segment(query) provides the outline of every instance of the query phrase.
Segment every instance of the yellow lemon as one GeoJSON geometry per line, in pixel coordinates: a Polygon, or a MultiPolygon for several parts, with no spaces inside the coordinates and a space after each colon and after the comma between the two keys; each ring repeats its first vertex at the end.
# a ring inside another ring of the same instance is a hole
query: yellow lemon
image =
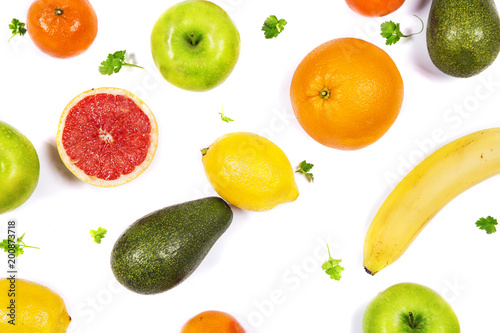
{"type": "Polygon", "coordinates": [[[67,312],[63,299],[58,295],[48,288],[39,284],[25,280],[19,279],[12,280],[6,279],[0,279],[0,332],[5,333],[65,333],[70,323],[71,319],[67,312]]]}
{"type": "Polygon", "coordinates": [[[279,147],[269,140],[256,134],[243,132],[236,132],[227,134],[219,138],[208,147],[202,150],[202,160],[208,180],[219,195],[233,205],[246,210],[255,211],[264,211],[269,210],[280,204],[296,200],[299,194],[292,167],[286,155],[279,147]]]}

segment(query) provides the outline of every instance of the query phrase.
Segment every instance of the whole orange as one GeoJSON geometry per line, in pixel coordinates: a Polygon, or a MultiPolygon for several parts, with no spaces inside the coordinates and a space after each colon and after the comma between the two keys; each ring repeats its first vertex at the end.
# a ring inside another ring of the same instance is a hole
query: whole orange
{"type": "Polygon", "coordinates": [[[383,136],[396,120],[402,105],[404,92],[402,77],[396,65],[387,53],[375,45],[357,38],[339,38],[327,42],[312,50],[300,63],[296,69],[292,79],[290,91],[291,102],[296,118],[304,130],[315,140],[328,147],[344,150],[353,150],[365,147],[373,143],[383,136]]]}
{"type": "Polygon", "coordinates": [[[96,38],[98,28],[97,17],[92,5],[86,0],[36,0],[31,5],[28,11],[27,18],[27,30],[35,45],[44,52],[54,57],[61,58],[66,58],[78,55],[87,50],[96,38]]]}
{"type": "Polygon", "coordinates": [[[203,312],[195,316],[185,323],[185,324],[182,328],[180,333],[245,333],[245,331],[235,318],[227,313],[224,312],[212,310],[203,312]]]}
{"type": "Polygon", "coordinates": [[[355,12],[364,16],[375,17],[379,17],[387,15],[395,11],[401,7],[405,0],[346,0],[347,5],[355,12]]]}

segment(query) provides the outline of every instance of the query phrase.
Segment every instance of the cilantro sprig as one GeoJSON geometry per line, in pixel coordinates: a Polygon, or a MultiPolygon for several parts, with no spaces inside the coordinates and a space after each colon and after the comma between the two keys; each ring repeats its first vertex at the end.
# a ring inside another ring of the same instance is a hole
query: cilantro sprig
{"type": "Polygon", "coordinates": [[[409,37],[413,35],[418,34],[422,32],[424,28],[424,23],[417,15],[413,15],[421,21],[422,27],[420,31],[407,35],[403,34],[400,29],[400,23],[396,23],[392,21],[386,21],[381,24],[381,36],[386,38],[386,45],[391,45],[397,43],[402,37],[405,38],[409,37]]]}
{"type": "Polygon", "coordinates": [[[485,218],[481,218],[475,223],[477,227],[481,230],[485,230],[487,234],[491,234],[496,232],[496,226],[498,223],[496,219],[491,216],[489,216],[485,218]]]}
{"type": "Polygon", "coordinates": [[[25,233],[20,237],[18,237],[16,241],[14,241],[10,239],[5,239],[1,242],[0,243],[0,249],[4,249],[4,252],[8,252],[10,251],[8,250],[13,248],[14,252],[13,253],[16,258],[19,255],[24,254],[24,248],[30,248],[39,249],[39,247],[31,246],[25,244],[23,240],[25,233]]]}
{"type": "Polygon", "coordinates": [[[221,115],[220,116],[222,121],[226,122],[227,123],[234,121],[233,119],[224,115],[223,110],[217,114],[221,115]]]}
{"type": "Polygon", "coordinates": [[[125,58],[126,50],[118,51],[108,55],[106,60],[102,61],[99,67],[99,72],[103,75],[111,75],[114,73],[118,73],[124,65],[125,66],[135,67],[139,68],[144,69],[143,67],[133,64],[125,62],[125,58]]]}
{"type": "Polygon", "coordinates": [[[96,230],[90,230],[90,236],[94,238],[94,242],[98,244],[100,244],[102,239],[105,238],[105,233],[106,235],[107,231],[105,228],[100,227],[96,230]]]}
{"type": "Polygon", "coordinates": [[[313,167],[315,165],[306,162],[306,160],[305,160],[300,163],[295,172],[298,173],[303,174],[309,182],[314,182],[314,177],[312,173],[310,172],[309,172],[313,167]]]}
{"type": "Polygon", "coordinates": [[[284,27],[287,23],[288,22],[284,19],[279,19],[274,15],[270,15],[264,22],[263,26],[262,27],[262,31],[264,31],[265,38],[268,39],[274,38],[278,36],[284,29],[284,27]]]}
{"type": "Polygon", "coordinates": [[[331,257],[330,250],[328,244],[327,245],[329,259],[321,266],[324,271],[330,276],[330,278],[338,281],[342,278],[341,273],[344,269],[340,264],[342,260],[340,259],[334,259],[331,257]]]}
{"type": "Polygon", "coordinates": [[[14,36],[18,35],[23,36],[27,31],[27,29],[25,27],[25,23],[19,21],[19,20],[15,18],[14,17],[9,25],[9,29],[13,30],[12,31],[12,35],[9,39],[9,42],[14,36]]]}

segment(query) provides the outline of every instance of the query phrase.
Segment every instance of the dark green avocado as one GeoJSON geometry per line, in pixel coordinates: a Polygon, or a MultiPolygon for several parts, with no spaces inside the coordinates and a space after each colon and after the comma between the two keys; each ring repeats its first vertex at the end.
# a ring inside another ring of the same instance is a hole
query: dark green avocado
{"type": "Polygon", "coordinates": [[[492,64],[500,51],[500,21],[497,9],[493,0],[433,0],[430,10],[427,28],[427,46],[431,60],[438,69],[451,76],[464,78],[478,74],[492,64]]]}
{"type": "Polygon", "coordinates": [[[128,289],[141,294],[154,294],[163,292],[176,286],[188,277],[200,264],[214,244],[226,230],[231,223],[233,215],[231,208],[224,200],[218,197],[209,197],[167,207],[151,213],[134,222],[119,238],[112,249],[111,258],[111,264],[112,270],[117,280],[128,289]]]}

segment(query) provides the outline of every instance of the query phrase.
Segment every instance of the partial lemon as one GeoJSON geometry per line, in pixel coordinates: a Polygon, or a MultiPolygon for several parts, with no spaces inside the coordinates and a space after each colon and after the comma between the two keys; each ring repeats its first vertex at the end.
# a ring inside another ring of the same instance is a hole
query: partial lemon
{"type": "Polygon", "coordinates": [[[42,285],[22,279],[0,279],[0,332],[5,333],[65,333],[70,323],[71,319],[67,312],[63,299],[58,295],[48,288],[42,285]]]}
{"type": "Polygon", "coordinates": [[[286,155],[279,147],[269,140],[256,134],[243,132],[236,132],[227,134],[219,138],[208,147],[202,150],[203,155],[202,160],[208,180],[218,194],[224,199],[235,206],[250,211],[264,211],[272,209],[278,205],[296,200],[299,194],[298,188],[296,184],[292,167],[286,155]]]}

